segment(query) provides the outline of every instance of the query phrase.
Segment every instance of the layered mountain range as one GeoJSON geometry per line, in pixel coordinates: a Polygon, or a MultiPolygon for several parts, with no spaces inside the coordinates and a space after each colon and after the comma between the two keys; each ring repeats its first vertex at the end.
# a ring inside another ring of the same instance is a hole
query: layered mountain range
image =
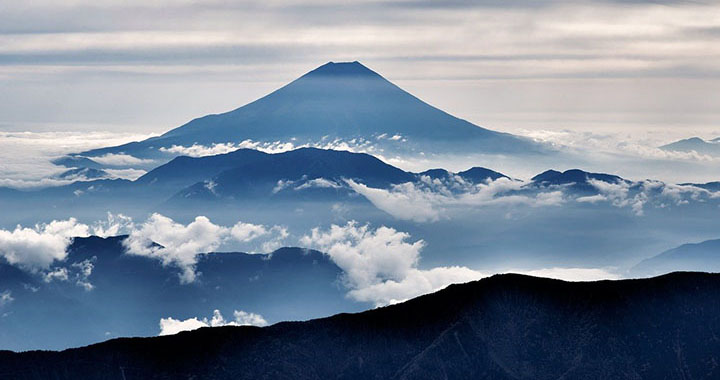
{"type": "Polygon", "coordinates": [[[720,340],[714,332],[720,329],[720,274],[674,273],[652,279],[574,283],[517,275],[498,275],[475,282],[458,285],[396,305],[356,314],[345,314],[304,322],[286,322],[267,327],[235,327],[205,328],[168,337],[119,339],[86,347],[56,352],[0,352],[0,376],[16,379],[131,379],[203,378],[210,379],[419,379],[547,379],[570,378],[595,379],[713,379],[719,377],[720,340]]]}

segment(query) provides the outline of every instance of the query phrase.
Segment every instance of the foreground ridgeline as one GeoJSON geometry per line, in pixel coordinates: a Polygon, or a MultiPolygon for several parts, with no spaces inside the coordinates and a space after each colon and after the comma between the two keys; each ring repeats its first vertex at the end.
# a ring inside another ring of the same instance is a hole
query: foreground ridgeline
{"type": "Polygon", "coordinates": [[[190,378],[217,379],[556,379],[716,379],[720,377],[720,337],[720,274],[674,273],[650,279],[575,283],[517,275],[499,275],[475,282],[459,285],[397,305],[356,314],[346,314],[305,322],[280,323],[267,328],[247,327],[206,328],[167,337],[118,339],[91,346],[59,352],[0,353],[0,379],[153,379],[190,378]]]}

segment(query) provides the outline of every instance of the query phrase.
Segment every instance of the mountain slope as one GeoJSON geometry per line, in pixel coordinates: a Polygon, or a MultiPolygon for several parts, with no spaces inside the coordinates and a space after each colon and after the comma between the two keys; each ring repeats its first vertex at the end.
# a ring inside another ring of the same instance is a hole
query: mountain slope
{"type": "Polygon", "coordinates": [[[516,275],[501,275],[462,285],[453,285],[441,291],[397,305],[356,314],[341,314],[329,318],[297,323],[281,323],[265,328],[241,327],[208,328],[167,337],[138,339],[118,339],[87,347],[59,352],[0,353],[0,374],[18,379],[65,378],[106,379],[140,378],[155,379],[178,378],[233,379],[468,379],[688,379],[710,379],[719,377],[720,339],[713,332],[720,328],[720,275],[696,273],[675,273],[653,279],[575,283],[516,275]]]}
{"type": "Polygon", "coordinates": [[[661,150],[680,152],[696,152],[700,154],[707,155],[716,156],[720,155],[720,138],[716,138],[708,141],[698,137],[693,137],[686,139],[680,140],[660,147],[661,150]]]}
{"type": "Polygon", "coordinates": [[[720,239],[709,240],[698,243],[684,244],[672,249],[663,252],[653,257],[643,260],[631,269],[631,272],[640,275],[656,275],[677,270],[688,270],[720,272],[720,239]]]}
{"type": "MultiPolygon", "coordinates": [[[[175,200],[193,199],[226,198],[269,197],[283,190],[291,190],[280,195],[295,196],[302,190],[306,194],[310,192],[317,196],[325,196],[329,191],[334,198],[344,179],[354,179],[375,187],[387,187],[393,184],[415,181],[415,175],[387,164],[368,154],[310,148],[303,148],[286,152],[259,156],[252,160],[246,160],[231,169],[223,171],[209,181],[199,182],[175,194],[175,200]]],[[[353,192],[345,188],[342,193],[347,196],[353,192]]]]}
{"type": "Polygon", "coordinates": [[[358,62],[333,63],[329,62],[266,96],[230,112],[197,118],[160,136],[115,147],[92,150],[82,154],[90,157],[122,152],[142,157],[158,156],[160,147],[203,145],[250,140],[263,142],[294,141],[296,145],[341,139],[348,142],[354,139],[367,140],[401,149],[416,145],[425,151],[455,152],[470,149],[474,152],[528,153],[541,150],[540,146],[530,140],[485,129],[450,115],[416,98],[358,62]]]}
{"type": "MultiPolygon", "coordinates": [[[[5,305],[0,302],[0,349],[24,350],[42,348],[63,348],[91,343],[117,336],[152,336],[157,334],[159,319],[170,317],[181,319],[209,316],[216,308],[228,317],[237,309],[260,314],[269,321],[314,318],[343,311],[363,310],[368,304],[356,302],[346,297],[346,290],[338,282],[342,272],[327,256],[317,251],[300,248],[281,248],[269,254],[252,254],[233,252],[203,254],[198,258],[196,282],[181,285],[178,276],[181,270],[174,266],[163,266],[159,260],[127,254],[122,244],[125,236],[103,238],[96,237],[75,238],[64,261],[55,264],[49,271],[66,273],[66,277],[49,278],[43,273],[30,273],[8,264],[0,257],[0,295],[6,290],[15,299],[5,305]],[[91,284],[90,290],[82,284],[91,284]]],[[[0,365],[0,380],[4,378],[0,365]]]]}

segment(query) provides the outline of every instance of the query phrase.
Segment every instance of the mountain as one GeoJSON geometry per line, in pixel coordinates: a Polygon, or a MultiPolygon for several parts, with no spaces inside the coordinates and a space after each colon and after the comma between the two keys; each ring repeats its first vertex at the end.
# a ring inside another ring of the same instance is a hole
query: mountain
{"type": "Polygon", "coordinates": [[[160,136],[119,146],[92,150],[80,154],[90,158],[111,153],[123,153],[141,157],[156,157],[162,155],[160,149],[174,146],[209,145],[217,143],[237,143],[247,140],[269,143],[278,142],[294,142],[295,146],[307,143],[325,143],[340,139],[348,143],[363,142],[395,149],[417,149],[424,152],[452,152],[465,151],[491,153],[509,153],[524,154],[543,151],[542,146],[527,139],[482,128],[446,113],[418,99],[358,62],[330,62],[311,71],[285,86],[251,103],[229,112],[197,118],[160,136]]]}
{"type": "Polygon", "coordinates": [[[673,271],[681,270],[696,271],[720,272],[720,239],[715,240],[709,240],[698,243],[684,244],[680,246],[661,253],[656,256],[643,260],[631,269],[631,273],[638,275],[656,275],[673,271]]]}
{"type": "Polygon", "coordinates": [[[230,153],[201,157],[178,156],[169,162],[154,169],[142,176],[138,178],[135,182],[140,185],[160,187],[171,187],[177,190],[212,178],[224,171],[243,165],[257,165],[260,160],[267,160],[269,154],[255,150],[247,149],[239,149],[230,153]]]}
{"type": "MultiPolygon", "coordinates": [[[[116,336],[157,336],[159,319],[170,317],[180,319],[209,317],[216,308],[229,317],[236,309],[260,314],[270,322],[289,319],[307,319],[345,311],[359,311],[369,306],[346,298],[346,289],[338,282],[342,272],[327,256],[317,251],[299,248],[281,248],[269,254],[252,254],[237,252],[210,253],[199,256],[196,268],[197,277],[194,283],[182,284],[179,280],[180,269],[174,266],[163,266],[160,260],[127,254],[122,243],[126,236],[105,238],[93,237],[75,239],[68,249],[68,256],[45,271],[34,273],[9,264],[0,258],[0,294],[8,290],[13,300],[6,305],[0,304],[0,348],[18,350],[58,348],[88,344],[116,336]],[[53,278],[46,273],[57,273],[53,278]]],[[[0,365],[0,378],[6,378],[0,365]]]]}
{"type": "Polygon", "coordinates": [[[431,169],[418,173],[418,176],[426,176],[432,179],[444,179],[450,176],[459,176],[464,180],[473,183],[483,183],[489,180],[493,181],[502,178],[510,178],[503,174],[483,167],[473,167],[468,170],[456,173],[453,173],[444,169],[431,169]]]}
{"type": "Polygon", "coordinates": [[[85,157],[73,156],[64,156],[59,158],[52,160],[52,163],[59,166],[63,166],[69,168],[83,168],[100,169],[104,167],[103,165],[97,162],[85,157]]]}
{"type": "Polygon", "coordinates": [[[491,180],[493,181],[502,178],[511,178],[503,174],[486,168],[480,167],[474,167],[464,171],[456,173],[464,179],[477,184],[491,180]]]}
{"type": "Polygon", "coordinates": [[[587,172],[577,169],[573,169],[562,172],[552,170],[548,170],[531,178],[534,187],[544,187],[551,186],[566,185],[574,191],[586,193],[596,192],[598,190],[588,180],[594,180],[615,184],[626,181],[619,176],[600,173],[593,173],[587,172]]]}
{"type": "Polygon", "coordinates": [[[222,172],[208,181],[199,182],[181,191],[173,197],[177,200],[228,198],[238,199],[252,197],[286,196],[294,198],[300,194],[322,197],[349,196],[354,193],[344,186],[344,179],[352,179],[372,187],[386,188],[393,184],[415,181],[415,175],[387,164],[368,154],[310,148],[302,148],[282,153],[259,155],[252,160],[246,160],[231,169],[222,172]]]}
{"type": "Polygon", "coordinates": [[[720,340],[715,333],[720,327],[720,275],[697,273],[674,273],[651,279],[573,283],[511,274],[495,276],[474,282],[458,285],[396,305],[355,314],[342,314],[312,321],[279,323],[269,327],[238,327],[204,328],[171,336],[152,338],[117,339],[86,347],[57,352],[0,353],[0,374],[16,379],[158,379],[181,378],[226,379],[655,379],[714,379],[720,377],[720,340]]]}
{"type": "Polygon", "coordinates": [[[710,182],[702,184],[694,183],[685,183],[679,184],[685,186],[687,185],[696,187],[701,188],[707,190],[711,192],[716,192],[720,191],[720,181],[716,181],[714,182],[710,182]]]}
{"type": "Polygon", "coordinates": [[[706,155],[716,156],[720,156],[720,138],[716,138],[708,141],[698,137],[693,137],[686,139],[680,140],[660,147],[660,149],[668,151],[685,152],[695,152],[706,155]]]}
{"type": "Polygon", "coordinates": [[[57,178],[61,179],[70,180],[88,180],[106,178],[110,176],[105,170],[83,167],[80,168],[75,168],[67,170],[57,175],[57,178]]]}

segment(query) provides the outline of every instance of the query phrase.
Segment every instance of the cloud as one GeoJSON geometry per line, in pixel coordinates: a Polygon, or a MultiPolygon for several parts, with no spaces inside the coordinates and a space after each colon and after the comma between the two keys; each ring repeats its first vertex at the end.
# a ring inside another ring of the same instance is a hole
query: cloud
{"type": "Polygon", "coordinates": [[[48,272],[44,274],[44,281],[48,283],[54,281],[67,281],[69,278],[68,272],[67,268],[61,267],[48,272]]]}
{"type": "Polygon", "coordinates": [[[62,221],[53,221],[47,224],[39,224],[32,228],[18,226],[12,231],[0,230],[0,256],[4,257],[9,263],[33,271],[47,268],[55,261],[65,260],[67,247],[71,244],[73,237],[81,237],[88,236],[90,231],[87,225],[79,223],[73,218],[62,221]]]}
{"type": "Polygon", "coordinates": [[[4,306],[14,301],[14,299],[10,290],[5,290],[1,292],[0,293],[0,307],[4,306]]]}
{"type": "Polygon", "coordinates": [[[182,283],[189,283],[195,281],[197,273],[194,271],[200,254],[216,251],[223,244],[233,240],[243,243],[253,242],[262,237],[265,238],[261,245],[263,249],[277,249],[288,235],[287,229],[280,226],[270,227],[239,222],[230,228],[214,224],[206,216],[197,216],[190,224],[184,225],[160,214],[155,213],[146,221],[138,226],[134,226],[128,236],[123,243],[126,248],[127,253],[157,259],[167,266],[175,266],[181,270],[180,279],[182,283]]]}
{"type": "Polygon", "coordinates": [[[371,284],[365,287],[350,290],[348,295],[357,301],[370,302],[380,306],[397,303],[425,294],[439,290],[453,283],[462,283],[477,280],[488,276],[488,273],[481,272],[460,266],[451,266],[449,267],[436,267],[428,270],[412,269],[408,270],[404,278],[397,280],[391,279],[371,284]]]}
{"type": "Polygon", "coordinates": [[[203,216],[199,216],[186,226],[175,222],[171,219],[159,214],[154,214],[138,229],[134,229],[123,243],[130,254],[149,257],[161,260],[164,265],[174,265],[182,270],[180,277],[183,283],[193,282],[196,276],[195,268],[198,254],[216,250],[222,243],[229,231],[225,228],[211,223],[209,219],[203,216]]]}
{"type": "Polygon", "coordinates": [[[107,168],[103,170],[108,173],[111,179],[124,179],[128,180],[133,181],[147,173],[146,170],[130,168],[124,169],[115,169],[107,168]]]}
{"type": "Polygon", "coordinates": [[[94,289],[94,285],[89,280],[90,275],[92,274],[97,257],[93,256],[91,259],[87,259],[82,261],[73,263],[69,266],[65,267],[60,266],[51,269],[42,274],[43,280],[44,282],[49,283],[55,281],[63,282],[74,281],[75,285],[82,287],[85,291],[90,291],[94,289]]]}
{"type": "Polygon", "coordinates": [[[178,320],[170,317],[160,319],[160,336],[176,334],[183,331],[190,331],[205,327],[238,326],[256,326],[261,327],[269,325],[267,322],[260,314],[250,313],[240,310],[235,310],[233,313],[235,319],[231,321],[226,321],[218,309],[213,311],[213,316],[208,320],[207,318],[199,319],[195,317],[182,320],[178,320]]]}
{"type": "MultiPolygon", "coordinates": [[[[97,125],[91,131],[57,132],[42,132],[38,131],[32,132],[0,131],[0,186],[7,186],[15,188],[30,188],[65,185],[71,182],[66,180],[58,180],[53,177],[67,170],[67,168],[56,166],[51,161],[70,153],[142,139],[154,136],[150,134],[117,133],[97,131],[97,125]]],[[[53,130],[63,127],[71,127],[54,125],[53,130]]],[[[0,124],[0,129],[6,127],[0,124]]]]}
{"type": "Polygon", "coordinates": [[[427,270],[419,270],[420,251],[425,245],[424,241],[407,242],[411,235],[383,226],[372,230],[369,225],[359,225],[355,222],[349,222],[345,226],[332,225],[329,230],[324,231],[316,228],[300,239],[302,245],[318,249],[327,254],[335,264],[344,271],[343,282],[349,290],[348,295],[355,300],[373,303],[378,306],[399,302],[423,294],[437,290],[455,282],[464,282],[484,277],[482,273],[463,267],[440,267],[427,270]]]}
{"type": "MultiPolygon", "coordinates": [[[[208,145],[194,144],[190,146],[173,145],[169,148],[163,147],[158,148],[162,152],[197,157],[209,156],[228,153],[240,149],[251,149],[256,150],[270,154],[280,153],[302,148],[310,147],[314,148],[347,151],[359,153],[368,153],[378,155],[382,154],[382,149],[374,145],[372,141],[364,138],[355,138],[348,140],[337,138],[331,139],[326,136],[317,141],[300,141],[294,138],[289,141],[256,141],[249,139],[244,140],[238,143],[233,142],[221,143],[216,143],[208,145]]],[[[399,139],[390,139],[394,141],[399,139]]]]}
{"type": "Polygon", "coordinates": [[[418,222],[428,222],[437,221],[440,217],[440,211],[437,205],[445,200],[445,196],[441,195],[417,188],[415,184],[409,182],[404,184],[395,185],[389,190],[370,187],[352,180],[345,180],[351,189],[367,198],[373,205],[399,219],[408,220],[412,220],[418,222]]]}
{"type": "Polygon", "coordinates": [[[419,182],[394,185],[389,189],[372,188],[352,180],[345,180],[351,189],[365,197],[378,208],[399,219],[420,222],[434,222],[449,214],[450,209],[499,205],[525,205],[533,207],[557,206],[565,202],[564,194],[560,191],[539,192],[533,195],[521,195],[517,193],[526,183],[519,181],[503,178],[483,183],[473,184],[465,182],[461,177],[451,176],[444,180],[436,179],[432,180],[426,176],[422,176],[419,182]]]}
{"type": "Polygon", "coordinates": [[[135,157],[134,156],[122,153],[118,154],[113,153],[109,153],[104,155],[95,157],[91,157],[92,160],[101,164],[111,166],[120,166],[143,165],[151,164],[155,161],[148,159],[143,159],[135,157]]]}
{"type": "Polygon", "coordinates": [[[107,220],[95,222],[92,227],[93,235],[105,238],[107,237],[116,236],[126,233],[133,229],[134,225],[132,218],[122,214],[114,214],[108,211],[107,216],[107,220]]]}
{"type": "Polygon", "coordinates": [[[162,318],[160,321],[160,336],[176,334],[183,331],[190,331],[209,326],[208,323],[197,319],[195,317],[183,320],[178,320],[170,317],[168,318],[162,318]]]}
{"type": "Polygon", "coordinates": [[[260,327],[268,325],[267,321],[259,314],[251,313],[240,310],[236,310],[232,313],[235,319],[234,323],[241,326],[258,326],[260,327]]]}

